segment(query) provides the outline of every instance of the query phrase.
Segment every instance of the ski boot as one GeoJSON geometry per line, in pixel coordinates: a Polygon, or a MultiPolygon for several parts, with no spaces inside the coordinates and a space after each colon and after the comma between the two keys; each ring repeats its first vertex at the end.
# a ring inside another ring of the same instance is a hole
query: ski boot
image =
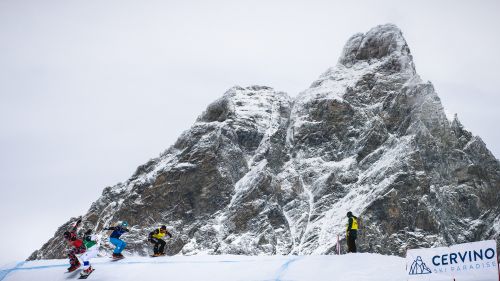
{"type": "Polygon", "coordinates": [[[68,272],[72,272],[79,268],[81,265],[82,264],[79,263],[72,265],[68,268],[68,272]]]}
{"type": "Polygon", "coordinates": [[[89,276],[94,270],[90,265],[88,268],[83,270],[81,273],[79,278],[77,279],[87,279],[89,276]]]}
{"type": "Polygon", "coordinates": [[[120,253],[121,254],[117,254],[113,253],[112,257],[114,261],[115,260],[123,259],[125,257],[120,253]]]}
{"type": "Polygon", "coordinates": [[[82,276],[86,276],[90,274],[94,269],[93,270],[92,266],[89,266],[86,270],[85,268],[81,274],[82,276]]]}

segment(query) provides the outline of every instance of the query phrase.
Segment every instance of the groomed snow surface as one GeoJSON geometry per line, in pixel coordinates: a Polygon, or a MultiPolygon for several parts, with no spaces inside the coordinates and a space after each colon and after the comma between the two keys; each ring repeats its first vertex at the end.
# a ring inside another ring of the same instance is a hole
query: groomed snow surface
{"type": "MultiPolygon", "coordinates": [[[[355,254],[320,256],[234,256],[230,255],[214,256],[178,256],[153,258],[145,257],[131,257],[118,261],[112,261],[108,257],[97,258],[92,261],[93,267],[96,269],[87,280],[114,280],[127,281],[135,280],[202,281],[317,281],[325,280],[378,281],[405,280],[405,259],[399,257],[374,254],[359,253],[355,254]]],[[[16,265],[2,266],[0,273],[0,281],[29,280],[44,281],[77,280],[80,274],[80,270],[70,273],[66,273],[66,269],[69,265],[67,260],[42,260],[38,261],[22,262],[16,265]]]]}

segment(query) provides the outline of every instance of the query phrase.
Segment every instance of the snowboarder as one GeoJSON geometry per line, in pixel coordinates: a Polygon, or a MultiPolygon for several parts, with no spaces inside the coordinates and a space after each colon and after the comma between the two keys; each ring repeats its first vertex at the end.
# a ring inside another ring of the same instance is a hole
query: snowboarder
{"type": "Polygon", "coordinates": [[[165,225],[162,225],[161,227],[149,233],[149,241],[154,244],[154,248],[153,250],[154,252],[153,256],[156,257],[165,255],[164,250],[165,245],[166,243],[162,238],[166,235],[168,235],[170,239],[171,237],[172,239],[172,233],[168,232],[165,225]]]}
{"type": "Polygon", "coordinates": [[[85,246],[82,240],[77,238],[77,231],[78,227],[81,222],[81,217],[69,231],[64,232],[63,236],[70,247],[72,247],[69,252],[68,255],[70,266],[68,269],[68,273],[74,271],[80,267],[81,265],[76,255],[84,253],[86,250],[85,246]]]}
{"type": "Polygon", "coordinates": [[[358,225],[358,218],[352,214],[353,213],[349,211],[347,214],[348,220],[348,222],[346,234],[348,250],[348,253],[355,253],[357,252],[356,245],[355,241],[357,237],[358,225]]]}
{"type": "Polygon", "coordinates": [[[97,256],[99,249],[98,237],[94,235],[92,235],[92,230],[88,229],[84,234],[83,243],[85,246],[86,250],[80,257],[84,264],[83,272],[81,274],[81,279],[84,279],[88,277],[94,270],[90,264],[90,259],[93,258],[97,257],[97,256]]]}
{"type": "Polygon", "coordinates": [[[104,230],[114,230],[111,234],[109,239],[112,244],[116,246],[113,253],[113,259],[121,259],[125,257],[121,254],[121,253],[126,246],[126,244],[123,240],[119,239],[122,234],[130,231],[126,228],[129,224],[125,221],[123,221],[122,223],[112,227],[105,228],[104,230]]]}

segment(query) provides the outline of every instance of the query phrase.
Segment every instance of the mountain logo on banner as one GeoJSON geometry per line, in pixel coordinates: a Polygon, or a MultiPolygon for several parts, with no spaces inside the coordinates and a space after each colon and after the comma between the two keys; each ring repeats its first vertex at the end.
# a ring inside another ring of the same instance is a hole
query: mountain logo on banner
{"type": "Polygon", "coordinates": [[[430,274],[432,272],[425,264],[420,256],[417,256],[417,257],[413,262],[410,268],[409,275],[430,274]]]}

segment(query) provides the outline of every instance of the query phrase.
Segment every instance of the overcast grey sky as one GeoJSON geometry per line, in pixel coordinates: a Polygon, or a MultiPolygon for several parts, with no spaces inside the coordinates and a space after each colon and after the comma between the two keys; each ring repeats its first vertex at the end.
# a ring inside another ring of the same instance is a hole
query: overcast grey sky
{"type": "Polygon", "coordinates": [[[335,64],[347,39],[355,33],[368,31],[372,26],[391,22],[401,28],[413,54],[418,73],[433,83],[447,112],[458,114],[460,120],[472,133],[481,137],[496,157],[500,157],[499,103],[500,47],[500,1],[255,1],[186,1],[66,0],[56,1],[0,0],[0,186],[1,202],[0,263],[25,258],[53,235],[56,229],[70,217],[84,214],[105,187],[126,180],[139,165],[156,156],[171,145],[183,130],[187,130],[205,107],[233,85],[267,85],[295,96],[330,66],[335,64]]]}

